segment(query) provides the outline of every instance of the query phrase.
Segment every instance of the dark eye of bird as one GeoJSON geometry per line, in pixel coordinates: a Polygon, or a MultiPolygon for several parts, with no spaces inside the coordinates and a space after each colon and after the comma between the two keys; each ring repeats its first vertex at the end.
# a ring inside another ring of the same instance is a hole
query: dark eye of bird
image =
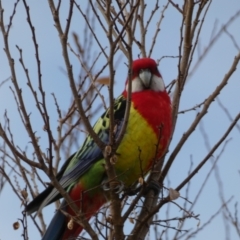
{"type": "Polygon", "coordinates": [[[128,70],[128,75],[134,75],[135,72],[132,70],[128,70]]]}

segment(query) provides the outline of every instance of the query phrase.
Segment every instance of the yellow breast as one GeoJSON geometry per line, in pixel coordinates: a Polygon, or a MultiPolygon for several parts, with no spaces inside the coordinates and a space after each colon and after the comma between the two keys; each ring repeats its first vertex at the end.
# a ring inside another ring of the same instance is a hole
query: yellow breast
{"type": "Polygon", "coordinates": [[[116,152],[117,156],[116,171],[119,180],[123,181],[126,186],[130,185],[134,182],[141,176],[149,170],[150,163],[154,160],[156,152],[157,144],[158,140],[153,130],[142,116],[132,106],[130,110],[130,115],[126,131],[121,143],[116,152]]]}

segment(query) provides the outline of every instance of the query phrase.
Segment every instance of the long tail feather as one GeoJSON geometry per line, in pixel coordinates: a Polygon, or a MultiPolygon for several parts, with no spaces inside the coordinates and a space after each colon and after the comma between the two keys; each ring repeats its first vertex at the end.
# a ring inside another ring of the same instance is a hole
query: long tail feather
{"type": "MultiPolygon", "coordinates": [[[[29,216],[31,214],[34,212],[38,211],[40,206],[41,206],[44,201],[52,191],[53,190],[53,186],[51,185],[48,187],[41,193],[35,198],[34,197],[33,201],[28,204],[25,210],[29,216]]],[[[75,154],[74,152],[68,159],[67,159],[61,168],[56,177],[58,181],[62,178],[62,176],[66,169],[69,163],[75,154]]],[[[56,196],[46,205],[48,205],[53,202],[57,201],[59,199],[63,197],[60,194],[56,196]]]]}
{"type": "Polygon", "coordinates": [[[42,239],[43,240],[58,240],[62,239],[62,237],[66,228],[67,220],[65,216],[65,215],[62,214],[58,209],[54,216],[50,224],[47,229],[47,230],[42,239]]]}
{"type": "MultiPolygon", "coordinates": [[[[47,188],[35,198],[34,198],[32,202],[31,202],[26,206],[25,210],[27,213],[29,215],[39,210],[39,206],[40,207],[42,203],[51,192],[54,189],[52,188],[54,187],[50,186],[47,188]]],[[[61,196],[59,193],[57,196],[50,201],[47,205],[48,205],[53,202],[54,202],[61,198],[61,196]]]]}
{"type": "MultiPolygon", "coordinates": [[[[48,227],[46,232],[43,237],[42,240],[63,240],[76,239],[76,238],[80,233],[83,229],[82,226],[79,225],[75,223],[73,223],[73,225],[71,229],[69,229],[67,225],[68,225],[69,219],[60,211],[58,209],[48,227]]],[[[69,206],[68,208],[65,200],[63,200],[63,201],[60,208],[64,211],[69,211],[69,206]]]]}

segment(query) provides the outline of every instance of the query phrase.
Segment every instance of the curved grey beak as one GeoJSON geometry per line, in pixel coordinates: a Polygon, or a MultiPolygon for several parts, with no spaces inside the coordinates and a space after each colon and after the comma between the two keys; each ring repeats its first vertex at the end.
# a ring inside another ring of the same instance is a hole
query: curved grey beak
{"type": "Polygon", "coordinates": [[[152,79],[152,74],[150,70],[148,69],[141,69],[139,75],[139,77],[145,89],[146,87],[147,89],[150,88],[151,83],[152,79]]]}

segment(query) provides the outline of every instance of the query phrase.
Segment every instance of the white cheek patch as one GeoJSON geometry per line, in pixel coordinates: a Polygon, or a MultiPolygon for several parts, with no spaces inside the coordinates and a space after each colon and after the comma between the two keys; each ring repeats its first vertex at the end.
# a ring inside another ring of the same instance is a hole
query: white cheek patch
{"type": "Polygon", "coordinates": [[[151,88],[152,90],[157,92],[159,91],[163,91],[165,90],[165,86],[162,78],[155,75],[153,75],[151,84],[151,88]]]}
{"type": "MultiPolygon", "coordinates": [[[[138,78],[140,77],[137,77],[131,81],[132,83],[132,93],[134,92],[138,92],[144,90],[144,88],[142,84],[140,79],[138,78]]],[[[126,85],[126,91],[128,91],[128,85],[129,81],[126,85]]]]}
{"type": "MultiPolygon", "coordinates": [[[[155,75],[152,76],[152,77],[150,89],[157,92],[166,90],[165,89],[164,83],[162,79],[162,78],[155,75]]],[[[132,93],[137,92],[143,91],[145,89],[139,77],[136,77],[136,78],[132,80],[132,93]]],[[[128,84],[127,82],[126,86],[125,90],[128,92],[128,84]]]]}

